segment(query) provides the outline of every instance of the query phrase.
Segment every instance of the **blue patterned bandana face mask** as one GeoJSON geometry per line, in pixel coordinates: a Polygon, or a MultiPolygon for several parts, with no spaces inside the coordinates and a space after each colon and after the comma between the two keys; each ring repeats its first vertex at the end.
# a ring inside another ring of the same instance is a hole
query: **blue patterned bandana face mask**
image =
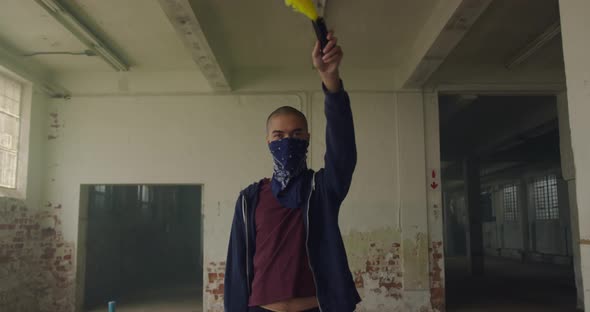
{"type": "Polygon", "coordinates": [[[302,204],[302,182],[304,174],[307,169],[306,159],[309,142],[306,140],[291,138],[285,138],[280,140],[274,141],[269,143],[269,148],[273,157],[274,167],[273,177],[271,181],[271,188],[274,196],[281,204],[284,208],[300,208],[302,204]]]}
{"type": "Polygon", "coordinates": [[[306,159],[309,142],[306,140],[291,138],[285,138],[280,140],[270,142],[269,145],[270,150],[273,157],[274,167],[273,180],[272,178],[273,189],[279,192],[284,190],[289,186],[289,182],[291,181],[307,169],[306,159]]]}

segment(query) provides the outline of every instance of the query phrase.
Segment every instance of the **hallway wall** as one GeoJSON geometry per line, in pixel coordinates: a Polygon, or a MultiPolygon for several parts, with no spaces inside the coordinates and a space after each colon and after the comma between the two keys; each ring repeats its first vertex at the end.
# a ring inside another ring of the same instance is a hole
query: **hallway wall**
{"type": "MultiPolygon", "coordinates": [[[[55,115],[58,124],[63,125],[48,143],[47,156],[46,200],[61,204],[65,239],[78,241],[78,222],[88,217],[79,214],[80,184],[143,183],[176,183],[203,184],[204,264],[204,303],[207,311],[222,311],[223,277],[230,225],[238,192],[252,182],[272,173],[272,162],[265,142],[264,123],[269,112],[280,105],[291,105],[304,111],[310,120],[312,139],[309,158],[311,167],[317,169],[323,165],[324,136],[323,97],[322,92],[296,92],[223,95],[152,96],[93,96],[75,97],[70,100],[52,100],[48,113],[55,115]]],[[[380,311],[384,308],[408,307],[415,308],[431,306],[430,263],[435,252],[431,248],[426,197],[427,174],[425,168],[425,133],[423,97],[420,92],[353,92],[351,96],[357,132],[358,165],[350,192],[341,210],[340,223],[355,281],[364,300],[358,311],[380,311]]],[[[436,302],[440,305],[444,297],[442,275],[436,272],[437,284],[436,302]]],[[[79,255],[85,248],[78,244],[79,255]]]]}
{"type": "Polygon", "coordinates": [[[75,262],[75,246],[72,239],[66,239],[63,234],[62,205],[44,200],[43,189],[47,164],[45,156],[47,139],[47,128],[50,118],[47,109],[48,97],[34,91],[31,106],[31,126],[29,142],[29,155],[26,199],[0,197],[0,311],[38,311],[42,312],[65,311],[73,309],[74,301],[72,294],[74,290],[75,262]]]}

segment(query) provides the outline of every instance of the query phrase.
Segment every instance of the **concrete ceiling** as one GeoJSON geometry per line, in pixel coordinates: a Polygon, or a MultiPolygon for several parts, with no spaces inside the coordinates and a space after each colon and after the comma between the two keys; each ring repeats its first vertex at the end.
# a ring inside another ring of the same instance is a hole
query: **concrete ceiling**
{"type": "MultiPolygon", "coordinates": [[[[311,24],[303,15],[297,14],[286,8],[282,0],[246,1],[222,0],[217,1],[205,0],[190,0],[196,14],[217,56],[233,69],[256,67],[268,68],[285,67],[289,68],[310,66],[310,55],[315,37],[311,24]]],[[[325,15],[328,26],[336,31],[346,55],[346,65],[350,67],[373,68],[394,67],[399,61],[418,31],[429,16],[434,6],[439,0],[373,0],[369,1],[347,0],[328,1],[325,15]]]]}
{"type": "Polygon", "coordinates": [[[509,175],[518,173],[521,168],[533,165],[558,166],[560,162],[559,135],[557,120],[556,98],[552,96],[479,96],[469,101],[457,96],[441,96],[439,101],[441,120],[447,120],[441,126],[441,158],[444,164],[443,170],[444,188],[449,189],[462,186],[463,177],[463,159],[469,156],[478,158],[480,162],[480,174],[482,179],[487,176],[505,173],[509,175]]]}
{"type": "MultiPolygon", "coordinates": [[[[328,0],[325,14],[329,28],[335,29],[345,52],[344,69],[349,70],[382,71],[381,77],[394,77],[408,63],[408,56],[425,57],[422,53],[431,47],[439,32],[448,30],[449,23],[461,26],[466,12],[484,1],[411,0],[328,0]],[[462,8],[453,13],[457,6],[462,8]]],[[[310,53],[315,37],[310,23],[305,17],[286,8],[283,0],[238,1],[234,0],[186,0],[192,9],[197,24],[212,51],[212,56],[230,76],[237,72],[253,72],[266,70],[277,75],[311,68],[310,53]]],[[[185,0],[58,0],[131,66],[131,72],[194,72],[202,77],[203,65],[199,63],[179,24],[178,15],[172,18],[163,11],[162,3],[180,3],[185,0]]],[[[558,0],[493,0],[484,12],[463,30],[466,34],[447,57],[432,77],[441,80],[454,75],[462,67],[471,70],[470,74],[482,65],[491,65],[509,74],[525,70],[533,72],[542,68],[551,77],[564,71],[560,37],[556,38],[513,71],[504,70],[505,61],[559,18],[558,0]]],[[[0,46],[11,51],[25,62],[38,64],[57,77],[80,75],[87,73],[113,73],[112,68],[97,57],[62,55],[49,55],[26,57],[20,55],[37,52],[82,52],[87,48],[33,0],[2,0],[0,10],[0,46]]],[[[154,80],[151,85],[159,84],[154,80]]]]}
{"type": "Polygon", "coordinates": [[[559,20],[558,0],[495,0],[491,4],[447,59],[448,63],[466,63],[471,64],[485,62],[497,64],[502,64],[530,41],[540,34],[549,26],[559,20]]]}
{"type": "MultiPolygon", "coordinates": [[[[249,1],[219,0],[191,0],[190,2],[211,46],[220,62],[228,65],[231,70],[243,68],[289,68],[310,66],[310,51],[315,37],[309,21],[302,15],[294,13],[279,0],[249,1]]],[[[130,65],[136,69],[167,70],[195,68],[194,63],[156,0],[64,0],[60,2],[78,17],[130,65]]],[[[372,0],[368,6],[365,2],[350,0],[328,2],[326,17],[329,26],[337,31],[346,52],[346,63],[348,67],[374,68],[395,67],[437,2],[442,0],[372,0]]],[[[2,45],[12,47],[19,53],[70,51],[81,52],[86,48],[71,34],[33,1],[3,0],[0,12],[0,40],[2,45]]],[[[33,57],[53,71],[96,71],[111,70],[98,57],[46,55],[33,57]]]]}
{"type": "Polygon", "coordinates": [[[441,124],[441,158],[445,160],[459,160],[469,155],[477,155],[481,157],[485,157],[501,148],[505,148],[509,145],[519,145],[530,138],[538,136],[556,128],[557,113],[556,100],[554,96],[480,96],[467,104],[457,100],[456,96],[441,96],[440,101],[440,108],[441,120],[446,121],[441,124]]]}
{"type": "MultiPolygon", "coordinates": [[[[197,68],[195,65],[157,1],[133,0],[69,0],[60,2],[77,16],[130,65],[135,69],[146,70],[167,70],[197,68]]],[[[36,52],[55,52],[59,51],[80,52],[86,49],[83,44],[36,3],[31,0],[2,0],[0,15],[0,44],[10,47],[19,54],[26,54],[36,52]]],[[[112,71],[111,67],[97,57],[61,55],[42,55],[31,57],[54,72],[81,71],[112,71]]]]}
{"type": "MultiPolygon", "coordinates": [[[[0,11],[0,45],[11,48],[17,55],[39,52],[56,52],[60,51],[81,52],[85,50],[85,46],[35,2],[18,0],[2,0],[2,7],[0,11]]],[[[55,55],[36,56],[25,59],[32,59],[54,70],[90,69],[95,70],[110,70],[109,66],[96,57],[55,55]]]]}
{"type": "Polygon", "coordinates": [[[457,74],[457,68],[482,68],[481,66],[488,68],[497,68],[507,74],[526,72],[533,72],[540,69],[554,73],[561,73],[564,69],[561,36],[557,36],[539,50],[524,62],[511,70],[504,68],[507,61],[546,30],[552,24],[559,21],[559,9],[558,0],[494,0],[473,26],[462,40],[448,56],[432,79],[443,80],[457,74]]]}

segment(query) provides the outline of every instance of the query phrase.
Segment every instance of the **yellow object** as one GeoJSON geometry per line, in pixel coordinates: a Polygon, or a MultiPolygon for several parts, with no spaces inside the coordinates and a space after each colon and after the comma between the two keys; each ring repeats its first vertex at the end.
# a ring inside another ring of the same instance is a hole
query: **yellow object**
{"type": "Polygon", "coordinates": [[[305,15],[314,22],[318,18],[318,14],[314,5],[311,0],[285,0],[285,4],[288,6],[292,7],[295,11],[299,12],[305,15]]]}

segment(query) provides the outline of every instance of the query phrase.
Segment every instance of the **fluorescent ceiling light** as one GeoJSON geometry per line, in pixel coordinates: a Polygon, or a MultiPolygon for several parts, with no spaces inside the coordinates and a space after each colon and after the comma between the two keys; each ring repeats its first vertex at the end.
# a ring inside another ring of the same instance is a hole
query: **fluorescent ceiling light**
{"type": "Polygon", "coordinates": [[[89,49],[93,51],[112,67],[118,71],[128,71],[129,67],[126,62],[96,36],[90,29],[85,26],[73,15],[68,11],[56,0],[34,0],[51,15],[67,29],[89,49]]]}

